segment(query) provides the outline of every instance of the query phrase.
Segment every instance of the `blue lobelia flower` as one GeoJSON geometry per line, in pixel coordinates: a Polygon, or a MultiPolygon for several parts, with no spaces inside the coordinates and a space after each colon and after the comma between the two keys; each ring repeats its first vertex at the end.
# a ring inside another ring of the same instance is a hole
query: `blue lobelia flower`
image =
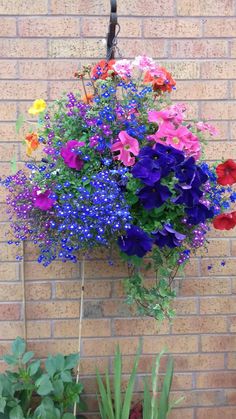
{"type": "Polygon", "coordinates": [[[134,255],[139,257],[143,257],[147,252],[151,250],[153,241],[152,240],[146,232],[145,232],[140,228],[136,226],[132,225],[130,229],[128,230],[127,231],[126,236],[119,237],[118,242],[118,244],[121,250],[129,256],[133,256],[134,255]]]}
{"type": "Polygon", "coordinates": [[[163,185],[159,182],[156,182],[155,185],[151,186],[146,186],[140,190],[137,194],[143,205],[145,209],[149,210],[160,207],[163,203],[165,203],[167,199],[171,197],[172,194],[167,186],[163,185]]]}
{"type": "Polygon", "coordinates": [[[157,246],[161,248],[165,246],[172,248],[176,247],[181,246],[182,242],[186,237],[185,235],[178,232],[172,228],[170,224],[165,224],[162,230],[158,230],[157,232],[153,233],[154,242],[157,246]]]}

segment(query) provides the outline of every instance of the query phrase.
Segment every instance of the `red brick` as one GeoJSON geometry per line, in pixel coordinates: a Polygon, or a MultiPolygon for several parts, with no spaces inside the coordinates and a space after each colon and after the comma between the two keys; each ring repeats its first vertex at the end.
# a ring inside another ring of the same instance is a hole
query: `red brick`
{"type": "MultiPolygon", "coordinates": [[[[106,319],[84,319],[82,326],[82,333],[83,337],[106,337],[111,335],[111,327],[110,320],[106,319]]],[[[75,320],[69,319],[71,320],[54,320],[54,337],[58,337],[62,338],[69,337],[78,337],[79,327],[79,320],[75,320]]]]}
{"type": "Polygon", "coordinates": [[[79,301],[69,301],[71,302],[63,301],[45,301],[43,302],[28,302],[26,308],[27,315],[27,319],[33,320],[34,319],[47,319],[52,318],[50,319],[63,318],[74,318],[79,317],[79,310],[80,306],[79,301]]]}
{"type": "Polygon", "coordinates": [[[36,15],[46,14],[48,11],[48,4],[47,0],[37,0],[37,2],[30,2],[27,0],[1,0],[0,5],[0,14],[3,15],[25,15],[38,14],[36,15]]]}
{"type": "Polygon", "coordinates": [[[192,19],[180,19],[168,18],[170,19],[164,18],[161,19],[157,18],[153,18],[149,19],[144,19],[144,37],[149,38],[176,38],[181,37],[179,38],[197,37],[201,36],[200,22],[196,20],[192,19]]]}
{"type": "Polygon", "coordinates": [[[165,346],[169,352],[174,353],[180,353],[197,352],[198,348],[198,340],[196,336],[160,336],[155,337],[144,337],[143,346],[143,353],[157,353],[161,351],[165,346]]]}
{"type": "Polygon", "coordinates": [[[236,106],[235,102],[231,101],[225,102],[216,102],[212,101],[214,102],[204,102],[202,105],[202,116],[209,120],[219,119],[223,119],[230,120],[235,118],[235,106],[236,106]]]}
{"type": "Polygon", "coordinates": [[[0,264],[0,281],[14,281],[18,279],[19,277],[19,264],[17,263],[3,263],[5,264],[0,264]]]}
{"type": "Polygon", "coordinates": [[[88,57],[95,58],[99,58],[100,56],[105,54],[105,47],[101,40],[87,39],[49,39],[49,58],[83,58],[88,57]]]}
{"type": "MultiPolygon", "coordinates": [[[[234,275],[235,271],[234,259],[230,258],[228,258],[224,261],[227,263],[223,266],[221,265],[222,259],[214,259],[213,261],[210,259],[202,259],[201,264],[203,276],[223,276],[234,275]],[[209,266],[213,267],[209,270],[208,268],[209,266]]],[[[231,157],[234,158],[232,154],[231,152],[231,157]]]]}
{"type": "Polygon", "coordinates": [[[109,10],[109,7],[106,1],[104,0],[93,2],[85,2],[82,0],[52,0],[51,3],[51,10],[52,14],[59,14],[66,15],[64,14],[87,15],[101,15],[108,14],[109,10]]]}
{"type": "Polygon", "coordinates": [[[22,37],[64,37],[73,37],[80,36],[80,21],[79,17],[39,17],[41,18],[33,17],[25,17],[19,19],[19,35],[22,37]]]}
{"type": "Polygon", "coordinates": [[[172,329],[172,333],[186,334],[186,333],[190,334],[203,333],[214,333],[227,332],[227,318],[218,316],[217,317],[209,316],[194,316],[188,317],[184,317],[180,317],[175,319],[173,323],[172,329]]]}
{"type": "Polygon", "coordinates": [[[70,263],[65,264],[58,262],[53,263],[46,268],[36,262],[25,262],[25,274],[26,280],[38,280],[59,279],[57,280],[63,279],[70,278],[68,279],[75,278],[79,278],[79,266],[74,264],[68,264],[70,263]]]}
{"type": "Polygon", "coordinates": [[[235,311],[236,296],[221,296],[217,297],[202,297],[200,301],[200,313],[203,314],[233,314],[235,311]]]}
{"type": "Polygon", "coordinates": [[[236,62],[233,60],[223,60],[219,61],[210,61],[202,62],[201,65],[201,74],[203,79],[227,79],[236,78],[236,62]]]}
{"type": "MultiPolygon", "coordinates": [[[[17,159],[18,149],[18,148],[16,144],[10,144],[0,143],[0,160],[3,161],[10,161],[13,157],[14,155],[17,159]]],[[[9,168],[10,170],[10,167],[9,168]]]]}
{"type": "Polygon", "coordinates": [[[0,306],[0,320],[19,320],[20,318],[20,308],[21,308],[20,304],[12,303],[1,303],[0,306]]]}
{"type": "Polygon", "coordinates": [[[228,85],[226,81],[222,81],[220,84],[216,81],[179,81],[177,87],[176,91],[172,93],[172,97],[176,100],[180,99],[182,100],[187,99],[191,100],[191,99],[195,100],[200,99],[204,100],[209,99],[226,99],[228,96],[228,85]]]}
{"type": "Polygon", "coordinates": [[[200,278],[198,279],[186,279],[180,280],[179,290],[179,294],[182,296],[214,295],[221,294],[231,294],[231,282],[229,278],[200,278]]]}
{"type": "Polygon", "coordinates": [[[214,38],[221,37],[219,38],[228,37],[235,37],[236,35],[236,23],[234,18],[228,19],[230,18],[226,18],[224,19],[206,19],[203,26],[204,30],[204,36],[207,37],[216,37],[214,38]]]}
{"type": "MultiPolygon", "coordinates": [[[[186,80],[191,79],[189,80],[199,79],[200,77],[200,63],[195,61],[182,61],[184,60],[177,61],[179,60],[173,61],[159,61],[158,59],[158,64],[167,68],[169,72],[171,72],[175,80],[186,80]]],[[[178,88],[178,84],[177,82],[177,86],[178,88]]],[[[190,102],[189,105],[191,104],[190,102]]]]}
{"type": "Polygon", "coordinates": [[[159,324],[155,319],[151,319],[147,318],[148,319],[114,319],[113,326],[114,334],[120,336],[132,336],[151,335],[155,334],[155,333],[159,335],[168,333],[170,328],[168,321],[165,323],[159,324]]]}
{"type": "MultiPolygon", "coordinates": [[[[0,120],[3,121],[9,121],[16,120],[16,111],[17,111],[16,107],[16,103],[7,102],[0,102],[0,120]]],[[[0,65],[1,67],[1,63],[0,65]]],[[[1,73],[1,69],[0,71],[1,73]]]]}
{"type": "MultiPolygon", "coordinates": [[[[107,31],[107,17],[96,17],[96,20],[92,17],[82,17],[82,36],[87,37],[104,37],[104,35],[107,31]]],[[[125,18],[119,17],[119,22],[121,29],[119,34],[119,38],[124,37],[128,38],[133,37],[137,38],[141,37],[142,29],[142,23],[141,19],[132,18],[132,17],[125,18]]]]}
{"type": "Polygon", "coordinates": [[[137,2],[134,0],[129,0],[128,2],[124,1],[120,2],[119,9],[119,15],[134,16],[153,16],[154,13],[157,16],[169,16],[173,14],[174,10],[174,4],[173,0],[154,0],[151,2],[147,2],[144,0],[140,0],[137,2]]]}
{"type": "Polygon", "coordinates": [[[47,80],[66,79],[74,79],[74,74],[78,67],[78,60],[62,60],[58,61],[48,60],[29,60],[25,61],[19,61],[19,70],[20,78],[23,79],[47,80]]]}
{"type": "Polygon", "coordinates": [[[228,353],[227,356],[227,368],[230,369],[236,369],[236,353],[234,352],[232,353],[228,353]]]}
{"type": "Polygon", "coordinates": [[[78,344],[78,339],[60,339],[58,340],[52,339],[48,340],[38,341],[30,341],[28,344],[28,350],[33,351],[35,352],[35,356],[39,358],[44,358],[48,356],[49,354],[54,355],[58,354],[56,353],[61,353],[66,355],[77,352],[78,344]]]}
{"type": "Polygon", "coordinates": [[[205,352],[212,352],[216,351],[217,352],[221,352],[234,351],[236,342],[236,336],[230,335],[215,335],[211,336],[203,336],[201,337],[201,341],[202,351],[205,352]]]}
{"type": "Polygon", "coordinates": [[[25,287],[26,289],[26,297],[27,301],[34,300],[47,300],[51,298],[51,283],[26,283],[25,287]]]}
{"type": "Polygon", "coordinates": [[[4,17],[6,18],[2,19],[1,26],[1,37],[15,36],[16,34],[16,19],[14,18],[8,18],[4,17]]]}
{"type": "MultiPolygon", "coordinates": [[[[106,298],[110,297],[111,293],[111,282],[107,281],[101,281],[95,280],[97,281],[86,281],[85,288],[85,292],[84,294],[85,298],[95,298],[97,299],[102,298],[106,298]]],[[[81,281],[67,281],[65,282],[58,282],[56,285],[56,298],[61,298],[76,299],[80,298],[81,292],[81,281]]]]}
{"type": "Polygon", "coordinates": [[[95,339],[83,339],[83,353],[87,356],[97,356],[114,355],[116,345],[119,344],[121,348],[123,354],[136,354],[138,347],[138,342],[139,342],[138,338],[131,337],[127,338],[117,338],[95,339]]]}
{"type": "Polygon", "coordinates": [[[225,390],[226,400],[227,404],[231,405],[235,405],[236,403],[236,394],[235,390],[225,390]]]}
{"type": "Polygon", "coordinates": [[[197,388],[228,388],[235,387],[236,383],[236,374],[235,372],[231,372],[217,371],[219,372],[214,372],[198,373],[196,377],[196,384],[197,388]]]}
{"type": "Polygon", "coordinates": [[[178,298],[173,301],[173,307],[176,312],[176,314],[180,315],[191,314],[196,314],[197,312],[197,300],[193,298],[182,298],[176,297],[178,298]]]}
{"type": "Polygon", "coordinates": [[[173,409],[173,410],[169,415],[169,419],[193,419],[194,411],[193,409],[185,408],[186,409],[179,408],[177,409],[173,409]]]}
{"type": "MultiPolygon", "coordinates": [[[[41,321],[35,322],[37,321],[29,322],[31,321],[27,322],[27,335],[29,339],[49,338],[51,335],[51,327],[50,322],[45,321],[41,321]]],[[[17,335],[18,336],[23,336],[23,322],[21,321],[0,321],[0,336],[5,338],[8,339],[15,339],[17,335]]]]}
{"type": "Polygon", "coordinates": [[[47,82],[25,81],[20,81],[22,82],[14,81],[9,82],[7,81],[0,81],[0,92],[2,99],[25,100],[35,100],[35,98],[46,98],[47,94],[47,82]]]}
{"type": "Polygon", "coordinates": [[[235,419],[235,408],[233,407],[229,407],[223,406],[225,407],[205,408],[198,408],[197,411],[196,419],[210,419],[208,418],[220,419],[224,418],[225,419],[235,419]]]}
{"type": "Polygon", "coordinates": [[[196,2],[192,2],[192,0],[177,0],[177,14],[183,16],[227,16],[234,15],[234,4],[233,0],[207,0],[209,1],[200,0],[196,2]]]}
{"type": "Polygon", "coordinates": [[[175,41],[171,41],[170,52],[171,57],[176,58],[207,58],[226,57],[228,49],[228,44],[226,40],[179,40],[175,41]]]}
{"type": "Polygon", "coordinates": [[[219,257],[223,257],[230,256],[230,244],[228,240],[216,240],[210,239],[207,244],[207,248],[201,248],[197,250],[197,254],[198,256],[207,257],[215,256],[219,257]]]}
{"type": "Polygon", "coordinates": [[[229,328],[231,333],[235,333],[236,331],[236,316],[232,316],[234,317],[229,317],[229,328]]]}
{"type": "Polygon", "coordinates": [[[1,38],[0,41],[0,57],[5,58],[27,58],[29,57],[42,58],[47,56],[47,51],[46,40],[25,39],[13,38],[6,39],[1,38]]]}

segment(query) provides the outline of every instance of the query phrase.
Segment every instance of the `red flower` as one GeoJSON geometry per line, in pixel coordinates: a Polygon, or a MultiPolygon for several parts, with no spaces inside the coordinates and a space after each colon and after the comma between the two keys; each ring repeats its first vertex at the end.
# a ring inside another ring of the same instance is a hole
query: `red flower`
{"type": "Polygon", "coordinates": [[[142,419],[143,415],[143,411],[142,404],[141,402],[138,402],[135,406],[134,405],[130,411],[130,414],[129,419],[142,419]]]}
{"type": "Polygon", "coordinates": [[[223,164],[219,164],[216,169],[216,171],[218,178],[217,180],[218,184],[223,185],[231,185],[235,183],[236,183],[236,163],[231,159],[227,159],[223,164]]]}
{"type": "Polygon", "coordinates": [[[91,77],[95,80],[99,79],[103,79],[104,80],[110,76],[109,72],[112,70],[114,75],[116,74],[113,68],[114,63],[115,65],[115,60],[111,60],[107,61],[105,60],[101,60],[92,68],[91,73],[91,77]]]}
{"type": "Polygon", "coordinates": [[[213,219],[213,225],[215,229],[224,230],[229,230],[235,227],[236,225],[236,211],[235,211],[231,213],[226,213],[218,215],[213,219]]]}
{"type": "Polygon", "coordinates": [[[176,83],[172,76],[165,68],[161,67],[154,70],[147,71],[144,77],[144,82],[146,83],[151,82],[153,87],[154,92],[155,91],[160,91],[167,92],[165,91],[171,92],[176,83]]]}

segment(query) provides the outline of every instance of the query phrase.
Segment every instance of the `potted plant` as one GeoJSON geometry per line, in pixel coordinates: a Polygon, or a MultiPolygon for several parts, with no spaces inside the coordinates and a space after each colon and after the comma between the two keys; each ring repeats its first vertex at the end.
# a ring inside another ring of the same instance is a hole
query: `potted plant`
{"type": "MultiPolygon", "coordinates": [[[[214,127],[204,122],[189,122],[184,115],[186,107],[183,103],[172,104],[169,95],[176,84],[171,74],[147,56],[140,56],[132,60],[103,60],[92,66],[86,66],[75,74],[85,92],[69,93],[48,107],[43,99],[37,99],[29,109],[30,116],[38,116],[37,128],[28,131],[25,137],[28,157],[40,148],[44,155],[41,160],[28,162],[26,171],[21,170],[2,181],[9,191],[7,199],[14,239],[9,239],[10,244],[30,239],[39,249],[38,262],[47,267],[54,259],[76,262],[79,255],[90,253],[95,249],[104,247],[117,252],[128,264],[129,276],[126,282],[127,300],[129,304],[136,303],[141,314],[161,319],[173,317],[174,313],[170,304],[175,295],[172,285],[175,277],[182,269],[197,248],[206,245],[206,235],[211,223],[228,204],[231,193],[219,184],[215,166],[205,163],[203,155],[204,145],[208,137],[218,134],[214,127]],[[152,269],[154,279],[149,288],[143,280],[147,269],[152,269]]],[[[20,117],[17,122],[17,130],[23,124],[24,118],[20,117]]],[[[230,228],[236,224],[235,217],[231,216],[230,228]]]]}
{"type": "MultiPolygon", "coordinates": [[[[66,356],[59,354],[52,356],[51,355],[46,359],[44,368],[42,368],[42,361],[34,358],[34,352],[26,352],[26,344],[24,340],[18,337],[12,344],[12,353],[2,357],[10,369],[0,375],[0,419],[7,419],[75,419],[74,415],[70,412],[75,401],[83,410],[85,406],[81,399],[81,394],[83,390],[83,386],[80,382],[76,383],[73,376],[73,369],[77,366],[78,358],[78,354],[73,354],[66,356]]],[[[77,415],[78,419],[84,416],[77,415]]]]}

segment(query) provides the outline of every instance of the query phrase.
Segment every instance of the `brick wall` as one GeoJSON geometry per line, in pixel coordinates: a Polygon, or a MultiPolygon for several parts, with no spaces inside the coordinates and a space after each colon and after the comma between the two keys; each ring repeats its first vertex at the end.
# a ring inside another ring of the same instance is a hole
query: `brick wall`
{"type": "MultiPolygon", "coordinates": [[[[95,363],[102,371],[111,360],[115,343],[119,342],[125,355],[124,372],[129,373],[140,335],[144,336],[140,372],[150,371],[152,356],[165,346],[174,354],[175,364],[174,393],[186,395],[181,408],[175,411],[172,419],[227,419],[236,417],[236,289],[235,264],[236,248],[235,231],[223,234],[212,231],[209,240],[209,251],[201,254],[202,259],[193,259],[179,288],[179,296],[175,304],[178,315],[171,325],[165,323],[158,329],[156,323],[149,319],[132,318],[123,300],[121,280],[127,273],[118,260],[112,268],[102,259],[86,262],[86,295],[82,353],[82,370],[92,418],[96,418],[96,404],[92,395],[95,391],[94,374],[95,363]],[[227,260],[226,267],[221,266],[221,259],[227,260]],[[212,263],[214,267],[208,271],[207,266],[212,263]]],[[[219,139],[211,141],[207,149],[207,157],[211,160],[227,156],[236,158],[236,60],[236,0],[118,0],[119,21],[121,25],[119,46],[125,57],[133,57],[144,52],[163,63],[171,70],[178,81],[178,88],[173,98],[187,102],[189,106],[189,116],[195,118],[209,117],[220,130],[219,139]]],[[[77,81],[73,80],[73,74],[79,63],[100,58],[105,54],[104,39],[107,29],[109,6],[109,0],[0,0],[1,25],[0,30],[0,166],[3,173],[9,171],[8,161],[16,154],[18,161],[24,160],[25,152],[21,145],[21,139],[16,139],[14,124],[18,113],[26,110],[33,99],[41,97],[47,100],[56,98],[61,91],[77,88],[77,81]]],[[[80,282],[80,266],[55,264],[46,270],[35,262],[35,250],[27,246],[24,264],[27,302],[26,310],[29,345],[40,356],[59,351],[67,352],[75,351],[77,347],[80,282]]],[[[22,267],[15,260],[15,250],[4,243],[8,223],[2,204],[1,208],[0,297],[0,356],[8,349],[12,338],[22,334],[22,296],[21,277],[22,267]]],[[[141,389],[141,379],[137,384],[137,390],[141,389]]]]}

